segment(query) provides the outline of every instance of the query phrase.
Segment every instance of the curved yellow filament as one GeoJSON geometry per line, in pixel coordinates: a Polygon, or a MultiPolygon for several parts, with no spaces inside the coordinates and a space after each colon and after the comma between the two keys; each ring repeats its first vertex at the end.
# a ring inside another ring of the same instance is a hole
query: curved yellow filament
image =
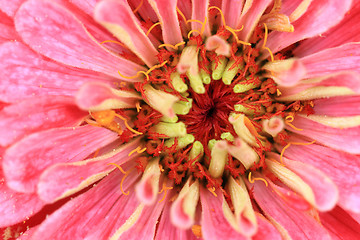
{"type": "Polygon", "coordinates": [[[178,47],[185,44],[185,42],[182,42],[178,43],[176,45],[166,44],[162,44],[158,46],[158,48],[165,47],[170,47],[176,50],[178,49],[178,47]]]}
{"type": "Polygon", "coordinates": [[[133,10],[134,15],[140,8],[143,4],[143,1],[145,0],[141,0],[140,4],[136,7],[137,8],[133,10]]]}
{"type": "Polygon", "coordinates": [[[164,190],[164,194],[162,198],[159,202],[160,203],[165,200],[167,194],[167,190],[170,190],[174,188],[172,187],[168,187],[167,188],[166,183],[163,183],[163,185],[162,189],[159,193],[159,194],[163,192],[164,190]]]}
{"type": "Polygon", "coordinates": [[[122,43],[118,41],[112,40],[107,40],[103,41],[99,44],[110,43],[115,43],[125,48],[127,48],[126,45],[125,45],[122,43]]]}
{"type": "Polygon", "coordinates": [[[193,32],[198,32],[201,36],[202,33],[198,30],[194,29],[190,31],[189,32],[187,36],[189,39],[190,37],[193,32]]]}
{"type": "Polygon", "coordinates": [[[125,172],[121,167],[121,166],[115,163],[108,163],[108,165],[113,165],[119,169],[124,175],[120,183],[120,188],[121,192],[125,195],[129,195],[129,190],[126,194],[123,190],[123,183],[125,179],[133,170],[133,169],[129,171],[125,172]]]}
{"type": "Polygon", "coordinates": [[[168,61],[164,61],[163,63],[156,65],[155,65],[149,69],[146,73],[148,74],[155,69],[160,68],[165,65],[168,61]]]}
{"type": "Polygon", "coordinates": [[[185,16],[180,10],[177,6],[176,9],[176,10],[179,14],[184,20],[184,21],[187,25],[187,20],[185,16]]]}
{"type": "Polygon", "coordinates": [[[194,19],[190,19],[185,22],[187,23],[192,22],[196,22],[202,24],[203,26],[203,22],[199,20],[194,19]]]}
{"type": "Polygon", "coordinates": [[[302,131],[304,130],[296,127],[292,124],[290,123],[294,121],[294,117],[290,115],[286,117],[285,120],[285,124],[286,124],[294,129],[298,131],[302,131]]]}
{"type": "Polygon", "coordinates": [[[129,156],[130,156],[134,153],[137,152],[138,153],[142,153],[147,149],[145,148],[141,149],[141,148],[139,145],[138,147],[131,151],[128,155],[129,156]]]}
{"type": "Polygon", "coordinates": [[[223,21],[223,25],[226,26],[226,23],[225,18],[221,9],[216,6],[212,6],[208,8],[208,11],[212,9],[217,9],[221,15],[222,21],[223,21]]]}
{"type": "Polygon", "coordinates": [[[282,150],[280,156],[280,161],[282,165],[284,165],[283,160],[283,155],[286,149],[290,147],[292,145],[310,145],[315,143],[316,141],[315,139],[314,141],[307,143],[303,143],[291,142],[286,145],[282,150]]]}
{"type": "Polygon", "coordinates": [[[272,63],[274,61],[274,57],[272,52],[271,51],[268,47],[264,47],[264,49],[265,49],[269,52],[271,59],[272,63]]]}
{"type": "Polygon", "coordinates": [[[209,192],[211,192],[216,198],[217,196],[217,194],[215,192],[215,187],[211,187],[213,188],[207,188],[209,192]]]}
{"type": "Polygon", "coordinates": [[[140,112],[141,108],[140,104],[141,103],[137,102],[136,105],[137,112],[140,112]]]}
{"type": "Polygon", "coordinates": [[[251,176],[252,172],[250,172],[248,176],[248,179],[250,183],[254,183],[254,181],[259,180],[264,182],[267,188],[268,186],[268,182],[263,178],[251,178],[251,176]]]}
{"type": "Polygon", "coordinates": [[[265,30],[264,42],[262,48],[265,48],[265,46],[267,42],[268,33],[268,29],[266,23],[263,23],[265,30]]]}
{"type": "Polygon", "coordinates": [[[142,135],[143,133],[137,131],[132,128],[128,125],[127,119],[122,116],[118,114],[115,114],[116,116],[120,118],[120,119],[124,121],[126,127],[132,132],[139,135],[142,135]]]}
{"type": "Polygon", "coordinates": [[[158,22],[154,24],[148,29],[147,33],[146,31],[146,36],[150,35],[149,34],[153,29],[154,28],[158,25],[162,24],[160,23],[162,22],[158,22]]]}
{"type": "Polygon", "coordinates": [[[238,39],[238,37],[235,32],[234,29],[230,28],[232,27],[225,26],[225,27],[228,31],[232,33],[235,38],[236,42],[239,44],[248,45],[246,46],[251,46],[251,43],[245,42],[238,39]]]}

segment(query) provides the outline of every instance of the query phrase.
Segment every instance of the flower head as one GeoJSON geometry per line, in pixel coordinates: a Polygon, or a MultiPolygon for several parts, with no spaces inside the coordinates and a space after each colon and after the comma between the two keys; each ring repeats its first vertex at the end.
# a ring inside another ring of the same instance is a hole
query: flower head
{"type": "Polygon", "coordinates": [[[358,105],[360,57],[358,34],[344,34],[349,27],[358,28],[359,2],[349,0],[317,1],[233,1],[119,0],[79,1],[22,0],[11,3],[0,3],[0,7],[6,14],[1,21],[7,33],[1,35],[0,55],[3,78],[0,84],[0,139],[2,168],[1,197],[3,217],[0,223],[8,237],[28,229],[20,238],[39,239],[257,239],[329,239],[336,236],[354,240],[359,232],[359,193],[360,115],[358,105]]]}

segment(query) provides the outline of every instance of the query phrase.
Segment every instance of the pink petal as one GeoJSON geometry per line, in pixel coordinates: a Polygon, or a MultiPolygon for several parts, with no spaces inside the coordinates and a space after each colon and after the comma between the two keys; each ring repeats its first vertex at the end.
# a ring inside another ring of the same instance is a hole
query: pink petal
{"type": "Polygon", "coordinates": [[[27,135],[39,131],[59,127],[66,127],[75,126],[81,122],[81,121],[87,114],[76,107],[74,103],[74,99],[70,97],[54,96],[46,96],[42,97],[28,99],[5,107],[0,113],[0,145],[5,146],[11,144],[27,135]]]}
{"type": "Polygon", "coordinates": [[[352,217],[345,211],[339,207],[337,207],[330,212],[322,213],[320,213],[320,218],[323,225],[329,232],[332,236],[332,239],[337,239],[346,240],[357,239],[360,235],[360,224],[352,219],[352,217]]]}
{"type": "Polygon", "coordinates": [[[244,26],[243,30],[238,34],[240,40],[248,41],[250,37],[260,18],[266,9],[272,2],[271,0],[256,0],[258,1],[253,1],[249,11],[242,16],[238,25],[238,29],[244,26]]]}
{"type": "MultiPolygon", "coordinates": [[[[192,4],[194,1],[188,0],[182,0],[177,2],[177,6],[181,12],[185,15],[186,19],[191,19],[192,9],[192,4]]],[[[200,2],[198,1],[196,1],[196,2],[200,2]]]]}
{"type": "Polygon", "coordinates": [[[36,194],[19,193],[7,187],[3,176],[1,166],[0,169],[0,216],[1,214],[0,223],[0,228],[13,225],[25,219],[30,217],[34,214],[38,212],[45,204],[40,200],[36,194]]]}
{"type": "MultiPolygon", "coordinates": [[[[313,95],[309,94],[303,94],[302,92],[310,89],[314,87],[345,87],[351,90],[356,93],[360,93],[360,77],[358,73],[353,71],[348,71],[344,72],[340,72],[328,75],[324,77],[320,80],[316,82],[310,83],[305,83],[306,80],[297,82],[296,87],[279,87],[282,94],[278,99],[281,100],[288,101],[290,97],[291,99],[310,98],[306,100],[312,100],[310,99],[318,98],[318,96],[314,97],[313,95]]],[[[325,95],[324,97],[329,97],[325,95]]],[[[302,77],[306,77],[306,75],[302,77]]]]}
{"type": "Polygon", "coordinates": [[[123,42],[130,49],[146,63],[150,68],[158,62],[156,56],[158,52],[152,44],[149,39],[142,30],[139,22],[126,2],[120,2],[116,0],[105,0],[97,4],[94,15],[96,20],[105,27],[123,42]],[[121,29],[121,34],[120,32],[119,28],[121,29]]]}
{"type": "MultiPolygon", "coordinates": [[[[206,18],[207,20],[205,24],[204,32],[205,36],[207,36],[211,35],[209,24],[208,13],[209,4],[209,0],[199,0],[197,1],[192,1],[192,15],[191,19],[198,20],[202,22],[204,22],[206,18]]],[[[195,30],[201,31],[203,25],[197,22],[193,22],[191,23],[191,27],[194,31],[195,30]]]]}
{"type": "Polygon", "coordinates": [[[240,20],[241,15],[244,2],[243,0],[223,0],[221,9],[224,15],[226,23],[226,25],[230,27],[235,29],[237,27],[240,20]]]}
{"type": "Polygon", "coordinates": [[[323,240],[326,239],[330,239],[330,237],[325,229],[313,218],[304,212],[295,210],[283,203],[280,198],[271,188],[266,186],[263,182],[259,181],[255,181],[253,184],[247,183],[249,187],[253,189],[253,194],[254,198],[259,206],[264,212],[265,216],[269,216],[273,219],[270,221],[275,221],[283,227],[287,232],[286,232],[292,239],[297,240],[302,240],[306,239],[313,240],[319,239],[323,240]]]}
{"type": "Polygon", "coordinates": [[[39,226],[32,239],[109,239],[117,228],[124,224],[135,210],[139,204],[134,193],[132,186],[137,177],[136,171],[133,171],[125,180],[123,184],[124,191],[129,191],[130,195],[123,195],[119,187],[123,174],[119,171],[115,171],[106,177],[88,191],[73,199],[72,199],[52,214],[48,216],[44,222],[39,226]]]}
{"type": "Polygon", "coordinates": [[[3,162],[3,166],[7,182],[10,187],[18,191],[29,193],[34,192],[40,175],[47,167],[60,162],[76,162],[84,159],[97,149],[106,145],[117,139],[118,135],[104,128],[89,126],[80,127],[53,129],[33,134],[25,138],[8,148],[4,155],[3,162]]]}
{"type": "Polygon", "coordinates": [[[277,229],[263,216],[261,214],[257,214],[258,230],[257,234],[252,237],[252,240],[280,240],[282,239],[281,235],[277,229]]]}
{"type": "MultiPolygon", "coordinates": [[[[15,30],[14,24],[12,19],[7,16],[7,15],[0,11],[0,20],[1,18],[0,27],[0,43],[12,40],[12,41],[20,39],[18,35],[15,30]]],[[[0,1],[0,6],[1,4],[1,0],[0,1]]]]}
{"type": "Polygon", "coordinates": [[[359,72],[360,64],[360,43],[349,43],[335,48],[327,49],[322,51],[305,57],[300,60],[305,66],[307,70],[306,78],[313,78],[343,71],[354,71],[359,72]]]}
{"type": "Polygon", "coordinates": [[[297,133],[315,140],[318,142],[330,147],[336,149],[350,153],[355,154],[360,154],[360,126],[341,129],[328,126],[324,125],[301,116],[297,116],[292,124],[298,128],[303,129],[302,131],[297,131],[292,128],[288,128],[288,130],[293,131],[297,133]]]}
{"type": "MultiPolygon", "coordinates": [[[[139,14],[145,21],[149,19],[149,20],[153,22],[157,22],[158,20],[158,18],[156,14],[153,10],[151,6],[148,1],[142,0],[129,0],[129,5],[131,5],[134,10],[138,8],[140,5],[140,7],[137,12],[139,13],[139,14]]],[[[79,1],[83,1],[81,0],[76,0],[79,1]]]]}
{"type": "MultiPolygon", "coordinates": [[[[139,70],[145,70],[140,66],[130,61],[117,57],[104,48],[91,37],[80,22],[67,10],[58,4],[48,1],[44,1],[30,0],[23,4],[15,16],[15,24],[17,30],[25,42],[38,52],[50,58],[65,64],[83,69],[88,69],[107,74],[117,78],[121,78],[117,71],[126,76],[135,76],[139,70]]],[[[140,78],[130,79],[136,81],[140,81],[140,78]]]]}
{"type": "MultiPolygon", "coordinates": [[[[169,198],[170,194],[166,194],[165,198],[163,200],[159,198],[160,200],[151,206],[146,206],[143,210],[141,215],[138,221],[128,230],[121,235],[122,239],[132,240],[136,240],[140,239],[145,240],[154,240],[155,233],[160,216],[161,215],[165,205],[169,202],[169,198]]],[[[168,182],[167,187],[172,186],[168,182]]]]}
{"type": "Polygon", "coordinates": [[[123,146],[99,157],[92,158],[85,161],[70,163],[62,163],[56,164],[48,168],[41,174],[37,188],[37,192],[40,198],[45,202],[50,203],[62,198],[66,197],[71,194],[79,191],[103,177],[115,168],[114,165],[110,165],[109,163],[113,163],[121,165],[138,155],[133,154],[131,158],[127,155],[132,151],[140,144],[138,140],[123,146]]]}
{"type": "MultiPolygon", "coordinates": [[[[293,145],[286,149],[284,153],[285,157],[290,159],[309,164],[319,169],[332,179],[338,187],[339,193],[339,205],[343,208],[355,212],[360,213],[360,177],[358,173],[360,172],[360,157],[325,147],[315,143],[315,144],[303,146],[297,145],[293,145]]],[[[293,138],[295,142],[299,142],[300,139],[293,138]]]]}
{"type": "Polygon", "coordinates": [[[314,108],[315,114],[319,115],[323,115],[339,117],[351,116],[360,115],[360,96],[338,96],[340,97],[336,97],[320,99],[314,100],[314,108]]]}
{"type": "MultiPolygon", "coordinates": [[[[176,227],[171,223],[170,214],[170,208],[171,204],[169,203],[167,204],[166,204],[159,222],[156,235],[155,240],[172,239],[181,239],[192,240],[196,240],[197,238],[192,232],[191,230],[183,230],[176,227]]],[[[173,191],[172,190],[169,196],[170,199],[175,196],[173,191]]]]}
{"type": "Polygon", "coordinates": [[[158,16],[159,19],[162,24],[161,23],[164,43],[174,45],[183,41],[177,16],[176,6],[177,4],[177,0],[148,0],[151,5],[158,16]]]}
{"type": "Polygon", "coordinates": [[[102,1],[100,0],[68,0],[75,5],[83,11],[89,15],[92,16],[94,11],[95,6],[97,2],[102,1]]]}
{"type": "Polygon", "coordinates": [[[266,46],[270,48],[273,53],[277,52],[281,50],[294,43],[307,38],[313,37],[326,31],[340,22],[343,18],[345,14],[350,8],[351,4],[351,0],[314,0],[310,5],[305,13],[296,21],[293,24],[295,31],[291,33],[281,32],[273,32],[269,34],[268,39],[266,46]]]}
{"type": "Polygon", "coordinates": [[[22,3],[26,1],[27,0],[12,0],[10,4],[8,0],[0,0],[0,7],[1,11],[5,12],[8,16],[13,17],[14,17],[15,13],[22,3]]]}
{"type": "Polygon", "coordinates": [[[48,60],[35,53],[22,43],[18,42],[8,42],[0,45],[0,60],[1,58],[0,69],[3,77],[0,83],[0,101],[15,102],[28,97],[48,95],[75,95],[76,90],[85,82],[90,79],[102,82],[109,82],[111,78],[92,72],[86,70],[80,71],[77,69],[64,66],[48,60]]]}
{"type": "Polygon", "coordinates": [[[311,54],[325,49],[339,46],[346,43],[353,42],[360,42],[360,13],[360,1],[354,1],[349,11],[345,15],[342,21],[337,25],[333,27],[326,32],[318,36],[308,39],[303,42],[293,51],[295,55],[299,57],[303,57],[311,54]]]}
{"type": "Polygon", "coordinates": [[[306,164],[296,161],[286,160],[284,162],[287,168],[288,168],[298,175],[306,183],[311,187],[313,191],[315,196],[316,206],[319,211],[328,211],[334,208],[339,198],[339,192],[337,187],[334,183],[328,176],[318,169],[310,165],[306,164]]]}
{"type": "Polygon", "coordinates": [[[218,190],[216,191],[217,197],[216,197],[209,191],[203,187],[200,187],[200,194],[202,210],[202,221],[201,219],[202,233],[204,239],[209,240],[235,240],[248,239],[237,232],[233,229],[225,218],[223,212],[222,206],[224,199],[222,192],[218,190]]]}
{"type": "Polygon", "coordinates": [[[90,82],[83,85],[78,92],[76,96],[76,102],[79,107],[84,110],[105,110],[103,109],[96,109],[99,108],[111,109],[126,108],[130,108],[135,107],[136,101],[142,98],[136,95],[129,92],[117,90],[112,88],[105,84],[94,82],[90,82]]]}

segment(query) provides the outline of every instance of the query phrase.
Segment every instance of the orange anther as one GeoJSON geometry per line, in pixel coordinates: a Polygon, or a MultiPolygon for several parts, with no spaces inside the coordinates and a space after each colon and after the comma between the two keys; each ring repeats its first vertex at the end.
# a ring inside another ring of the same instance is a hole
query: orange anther
{"type": "Polygon", "coordinates": [[[201,226],[199,225],[193,225],[192,227],[192,231],[194,235],[198,238],[202,238],[201,226]]]}

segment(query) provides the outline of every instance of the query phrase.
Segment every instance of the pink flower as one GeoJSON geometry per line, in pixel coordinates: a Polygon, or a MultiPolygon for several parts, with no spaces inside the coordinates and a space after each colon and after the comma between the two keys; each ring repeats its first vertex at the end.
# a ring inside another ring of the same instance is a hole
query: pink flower
{"type": "Polygon", "coordinates": [[[0,149],[1,163],[0,206],[1,214],[0,223],[5,239],[152,239],[357,239],[360,233],[360,76],[360,18],[360,2],[348,0],[306,0],[302,1],[168,0],[16,0],[0,2],[0,65],[2,78],[0,82],[0,149]]]}

